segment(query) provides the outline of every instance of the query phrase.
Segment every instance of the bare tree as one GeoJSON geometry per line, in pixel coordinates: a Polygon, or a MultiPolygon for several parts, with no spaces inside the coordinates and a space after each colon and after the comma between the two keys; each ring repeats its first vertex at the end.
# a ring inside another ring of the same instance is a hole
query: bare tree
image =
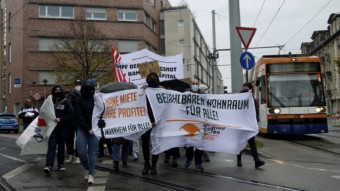
{"type": "Polygon", "coordinates": [[[101,34],[100,30],[98,30],[93,22],[79,21],[72,21],[70,25],[70,33],[61,35],[64,37],[56,41],[52,49],[53,55],[56,61],[55,70],[58,83],[69,84],[78,79],[82,80],[91,79],[95,79],[97,83],[103,84],[113,80],[113,68],[111,62],[112,62],[111,51],[107,38],[101,34]]]}

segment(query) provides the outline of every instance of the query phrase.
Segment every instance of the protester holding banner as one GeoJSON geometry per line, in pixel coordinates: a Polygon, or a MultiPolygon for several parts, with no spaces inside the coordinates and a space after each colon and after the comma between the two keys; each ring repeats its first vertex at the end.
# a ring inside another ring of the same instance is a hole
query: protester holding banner
{"type": "MultiPolygon", "coordinates": [[[[260,159],[259,159],[256,146],[255,135],[248,140],[248,142],[250,149],[252,155],[255,163],[255,168],[257,168],[265,164],[265,162],[260,159]]],[[[251,83],[244,83],[243,85],[243,89],[240,93],[247,92],[253,93],[253,87],[251,83]]],[[[241,158],[242,154],[242,150],[237,156],[237,166],[242,166],[242,162],[241,158]]],[[[256,112],[256,118],[258,121],[258,108],[256,105],[256,100],[254,99],[255,108],[256,112]]]]}
{"type": "Polygon", "coordinates": [[[84,172],[85,180],[87,180],[88,184],[93,184],[94,182],[95,169],[95,165],[97,157],[97,152],[99,144],[99,139],[96,137],[92,128],[92,117],[94,105],[94,100],[95,88],[93,82],[88,80],[84,81],[81,87],[81,96],[76,100],[75,107],[75,113],[77,124],[77,134],[76,141],[78,152],[79,157],[84,168],[84,172]]]}
{"type": "Polygon", "coordinates": [[[47,174],[51,173],[53,168],[55,157],[57,147],[58,149],[57,155],[58,167],[59,171],[64,171],[66,170],[64,162],[64,152],[66,139],[68,131],[69,123],[73,116],[73,108],[71,104],[65,96],[64,89],[58,85],[53,87],[51,92],[52,94],[52,101],[54,105],[55,114],[56,118],[54,120],[57,124],[50,136],[48,142],[48,148],[46,158],[46,166],[43,171],[47,174]]]}
{"type": "MultiPolygon", "coordinates": [[[[202,162],[203,150],[197,149],[196,148],[194,152],[194,147],[190,147],[186,148],[186,157],[187,159],[185,163],[185,168],[189,168],[194,157],[195,155],[195,162],[196,170],[200,172],[203,172],[204,170],[204,166],[203,168],[202,162]]],[[[199,84],[197,79],[192,79],[191,82],[191,92],[195,93],[199,93],[199,84]]]]}
{"type": "Polygon", "coordinates": [[[18,114],[18,117],[23,120],[23,130],[25,130],[29,125],[39,114],[38,109],[34,107],[33,108],[31,99],[27,98],[24,103],[24,105],[20,110],[18,114]]]}
{"type": "MultiPolygon", "coordinates": [[[[199,86],[199,93],[202,94],[207,94],[209,90],[209,87],[207,85],[203,84],[202,84],[200,85],[199,86]]],[[[207,151],[203,151],[203,161],[206,162],[210,162],[210,159],[207,151]]]]}
{"type": "MultiPolygon", "coordinates": [[[[150,139],[152,128],[145,133],[141,136],[142,144],[142,148],[144,160],[145,161],[143,171],[142,169],[142,174],[144,175],[148,174],[148,173],[150,169],[150,139]]],[[[153,88],[158,88],[159,86],[159,78],[157,73],[152,72],[150,73],[149,73],[146,79],[146,81],[148,85],[148,87],[153,88]]],[[[151,170],[151,174],[153,175],[157,175],[156,165],[159,157],[159,155],[152,155],[151,161],[152,163],[151,170]]],[[[153,127],[156,127],[155,120],[148,98],[147,99],[147,104],[148,114],[153,127]]]]}

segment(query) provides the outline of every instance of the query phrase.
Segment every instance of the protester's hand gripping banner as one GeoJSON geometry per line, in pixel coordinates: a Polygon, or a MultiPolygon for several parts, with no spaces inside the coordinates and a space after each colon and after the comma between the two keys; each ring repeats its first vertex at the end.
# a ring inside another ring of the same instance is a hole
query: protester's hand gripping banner
{"type": "Polygon", "coordinates": [[[110,138],[123,137],[127,139],[135,141],[144,133],[151,128],[151,124],[148,115],[145,90],[143,89],[132,89],[111,93],[98,93],[95,97],[95,106],[93,111],[92,126],[95,132],[96,136],[101,137],[101,130],[97,124],[100,117],[102,115],[105,121],[106,125],[103,129],[105,138],[110,138]]]}
{"type": "Polygon", "coordinates": [[[46,154],[48,147],[48,139],[57,124],[54,120],[56,118],[55,114],[54,107],[52,100],[52,96],[48,96],[41,107],[40,110],[39,116],[35,118],[32,122],[20,136],[15,143],[22,149],[20,155],[36,154],[46,154]]]}
{"type": "Polygon", "coordinates": [[[152,149],[152,154],[158,154],[171,148],[176,147],[193,146],[199,149],[207,151],[212,151],[238,154],[245,148],[248,139],[254,136],[258,133],[258,128],[257,124],[253,97],[250,93],[230,94],[217,95],[209,94],[197,94],[188,92],[184,93],[157,88],[147,88],[146,90],[157,124],[151,133],[152,149]]]}
{"type": "Polygon", "coordinates": [[[182,54],[171,56],[164,57],[154,53],[146,49],[142,50],[138,51],[127,54],[121,55],[122,58],[119,65],[115,66],[120,68],[124,74],[127,82],[131,82],[135,84],[139,87],[143,86],[146,82],[146,76],[151,72],[155,72],[159,75],[160,81],[175,79],[183,79],[183,58],[182,54]]]}

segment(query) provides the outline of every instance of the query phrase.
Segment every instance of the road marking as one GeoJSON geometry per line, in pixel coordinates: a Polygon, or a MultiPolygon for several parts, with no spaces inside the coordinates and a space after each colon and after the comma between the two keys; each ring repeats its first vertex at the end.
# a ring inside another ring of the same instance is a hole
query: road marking
{"type": "Polygon", "coordinates": [[[14,157],[8,156],[10,155],[5,155],[1,153],[0,152],[0,156],[1,156],[14,160],[25,163],[27,162],[24,160],[19,159],[14,157]]]}
{"type": "Polygon", "coordinates": [[[25,164],[8,173],[4,175],[3,174],[3,178],[7,181],[12,178],[16,176],[26,170],[33,166],[33,164],[25,164]]]}
{"type": "Polygon", "coordinates": [[[320,168],[310,168],[299,165],[291,164],[287,163],[283,161],[271,159],[268,160],[270,160],[277,163],[281,165],[284,165],[298,168],[310,170],[319,171],[331,172],[340,173],[340,170],[332,170],[320,168]]]}
{"type": "Polygon", "coordinates": [[[340,175],[334,175],[336,176],[331,176],[332,178],[339,179],[340,181],[340,175]]]}

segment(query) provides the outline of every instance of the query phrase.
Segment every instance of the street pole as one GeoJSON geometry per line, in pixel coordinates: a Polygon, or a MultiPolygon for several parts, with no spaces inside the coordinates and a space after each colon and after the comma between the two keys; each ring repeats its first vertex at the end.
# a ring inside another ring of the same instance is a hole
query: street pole
{"type": "Polygon", "coordinates": [[[216,76],[217,72],[216,59],[216,33],[215,16],[215,10],[212,10],[212,26],[213,48],[212,59],[213,57],[212,61],[213,67],[212,66],[213,70],[213,93],[218,93],[217,90],[217,74],[216,76]]]}
{"type": "Polygon", "coordinates": [[[230,23],[229,21],[230,31],[230,36],[231,58],[231,73],[232,89],[232,93],[239,93],[242,87],[243,81],[242,68],[239,59],[242,52],[241,43],[236,32],[236,27],[241,25],[240,24],[240,15],[239,0],[229,0],[229,15],[230,23]]]}

